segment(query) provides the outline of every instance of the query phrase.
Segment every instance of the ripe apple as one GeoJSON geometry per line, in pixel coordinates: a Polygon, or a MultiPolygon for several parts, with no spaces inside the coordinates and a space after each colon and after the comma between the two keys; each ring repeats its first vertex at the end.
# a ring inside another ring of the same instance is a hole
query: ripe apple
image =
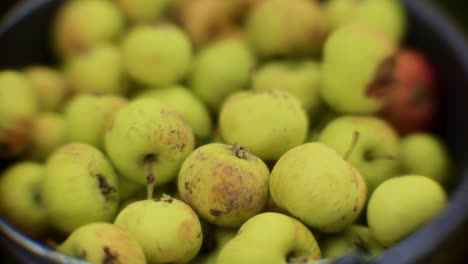
{"type": "Polygon", "coordinates": [[[433,125],[436,120],[439,109],[439,92],[435,72],[428,59],[423,54],[418,51],[409,49],[403,49],[397,53],[394,71],[395,81],[395,85],[390,89],[386,99],[386,104],[381,114],[402,134],[429,129],[433,125]]]}

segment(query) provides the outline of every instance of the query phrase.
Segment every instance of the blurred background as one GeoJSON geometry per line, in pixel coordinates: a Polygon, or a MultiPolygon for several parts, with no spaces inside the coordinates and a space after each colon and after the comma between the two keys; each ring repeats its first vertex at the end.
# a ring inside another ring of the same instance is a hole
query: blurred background
{"type": "MultiPolygon", "coordinates": [[[[464,34],[468,34],[468,17],[466,14],[466,0],[420,0],[425,1],[432,3],[441,9],[466,33],[464,34]]],[[[29,1],[27,0],[0,0],[0,19],[5,14],[7,10],[16,4],[22,1],[29,1]]],[[[37,1],[35,0],[28,0],[31,1],[37,1]]]]}
{"type": "MultiPolygon", "coordinates": [[[[460,30],[464,32],[464,33],[468,40],[468,17],[466,13],[467,2],[463,0],[420,0],[423,1],[429,2],[442,11],[454,24],[458,26],[460,30]]],[[[36,0],[0,0],[0,22],[8,12],[8,10],[12,9],[17,4],[23,1],[38,1],[36,0]]],[[[7,264],[14,264],[19,263],[10,257],[8,253],[2,247],[0,244],[0,263],[7,264]]],[[[461,235],[462,236],[468,235],[468,230],[464,230],[461,235]]],[[[468,247],[465,245],[459,245],[466,249],[468,247]]],[[[449,249],[442,249],[449,252],[452,251],[449,249]]],[[[468,251],[467,253],[464,255],[468,255],[468,251]]],[[[462,258],[466,260],[466,258],[462,258]]]]}
{"type": "MultiPolygon", "coordinates": [[[[465,33],[468,34],[468,18],[466,15],[466,1],[462,0],[420,0],[430,2],[437,6],[445,12],[454,22],[458,24],[465,33]]],[[[5,14],[7,10],[16,4],[22,1],[29,1],[27,0],[0,0],[0,18],[5,14]]],[[[37,1],[35,0],[28,0],[31,1],[37,1]]]]}

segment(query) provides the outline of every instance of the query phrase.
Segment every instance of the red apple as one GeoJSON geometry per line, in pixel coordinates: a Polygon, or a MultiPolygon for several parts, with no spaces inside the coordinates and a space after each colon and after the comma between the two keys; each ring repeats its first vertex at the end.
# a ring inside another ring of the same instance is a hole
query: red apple
{"type": "Polygon", "coordinates": [[[429,61],[423,54],[418,51],[409,49],[402,49],[397,53],[394,72],[395,83],[388,92],[386,105],[382,113],[385,118],[402,134],[429,129],[434,122],[436,118],[439,106],[439,101],[438,90],[436,82],[435,72],[429,61]]]}

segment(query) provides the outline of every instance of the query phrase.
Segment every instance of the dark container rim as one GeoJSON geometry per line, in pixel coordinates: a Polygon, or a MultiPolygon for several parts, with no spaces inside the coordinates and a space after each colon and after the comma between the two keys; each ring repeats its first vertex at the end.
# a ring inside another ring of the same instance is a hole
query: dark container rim
{"type": "MultiPolygon", "coordinates": [[[[419,263],[438,249],[463,226],[464,222],[468,219],[468,166],[463,168],[457,188],[452,192],[448,204],[441,214],[415,233],[387,250],[380,256],[367,262],[357,256],[347,256],[333,262],[338,264],[367,263],[392,264],[397,263],[419,263]]],[[[444,39],[446,44],[458,58],[458,62],[462,65],[461,71],[468,77],[468,45],[461,30],[446,16],[426,1],[416,0],[400,0],[409,12],[416,16],[444,39]]],[[[11,243],[21,246],[32,254],[40,255],[49,260],[58,263],[88,263],[64,256],[28,238],[0,217],[0,235],[7,239],[11,243]]],[[[23,1],[16,3],[4,17],[0,19],[0,38],[22,19],[38,8],[55,0],[36,0],[34,1],[23,1]]]]}

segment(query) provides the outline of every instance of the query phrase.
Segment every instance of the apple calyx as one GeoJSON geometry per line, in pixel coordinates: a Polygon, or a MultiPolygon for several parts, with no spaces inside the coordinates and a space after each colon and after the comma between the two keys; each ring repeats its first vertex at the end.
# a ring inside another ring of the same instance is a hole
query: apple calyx
{"type": "Polygon", "coordinates": [[[238,144],[233,144],[231,150],[237,158],[238,158],[246,160],[247,158],[247,150],[242,146],[238,144]]]}
{"type": "Polygon", "coordinates": [[[116,251],[115,253],[111,251],[109,247],[105,246],[106,247],[103,247],[104,254],[105,254],[104,258],[101,263],[104,264],[112,264],[120,262],[118,261],[118,257],[119,255],[116,251]]]}
{"type": "Polygon", "coordinates": [[[343,158],[347,162],[352,153],[355,147],[359,140],[360,134],[358,131],[354,131],[352,136],[352,140],[350,145],[348,149],[343,158]]]}
{"type": "Polygon", "coordinates": [[[153,164],[156,158],[154,154],[147,154],[144,159],[148,166],[148,170],[146,178],[147,178],[147,199],[152,199],[153,197],[155,181],[155,177],[153,169],[153,164]]]}
{"type": "Polygon", "coordinates": [[[380,99],[386,96],[390,88],[396,83],[396,79],[394,75],[394,71],[396,64],[396,56],[392,55],[383,60],[378,67],[373,79],[368,85],[366,91],[366,95],[373,98],[380,99]]]}

